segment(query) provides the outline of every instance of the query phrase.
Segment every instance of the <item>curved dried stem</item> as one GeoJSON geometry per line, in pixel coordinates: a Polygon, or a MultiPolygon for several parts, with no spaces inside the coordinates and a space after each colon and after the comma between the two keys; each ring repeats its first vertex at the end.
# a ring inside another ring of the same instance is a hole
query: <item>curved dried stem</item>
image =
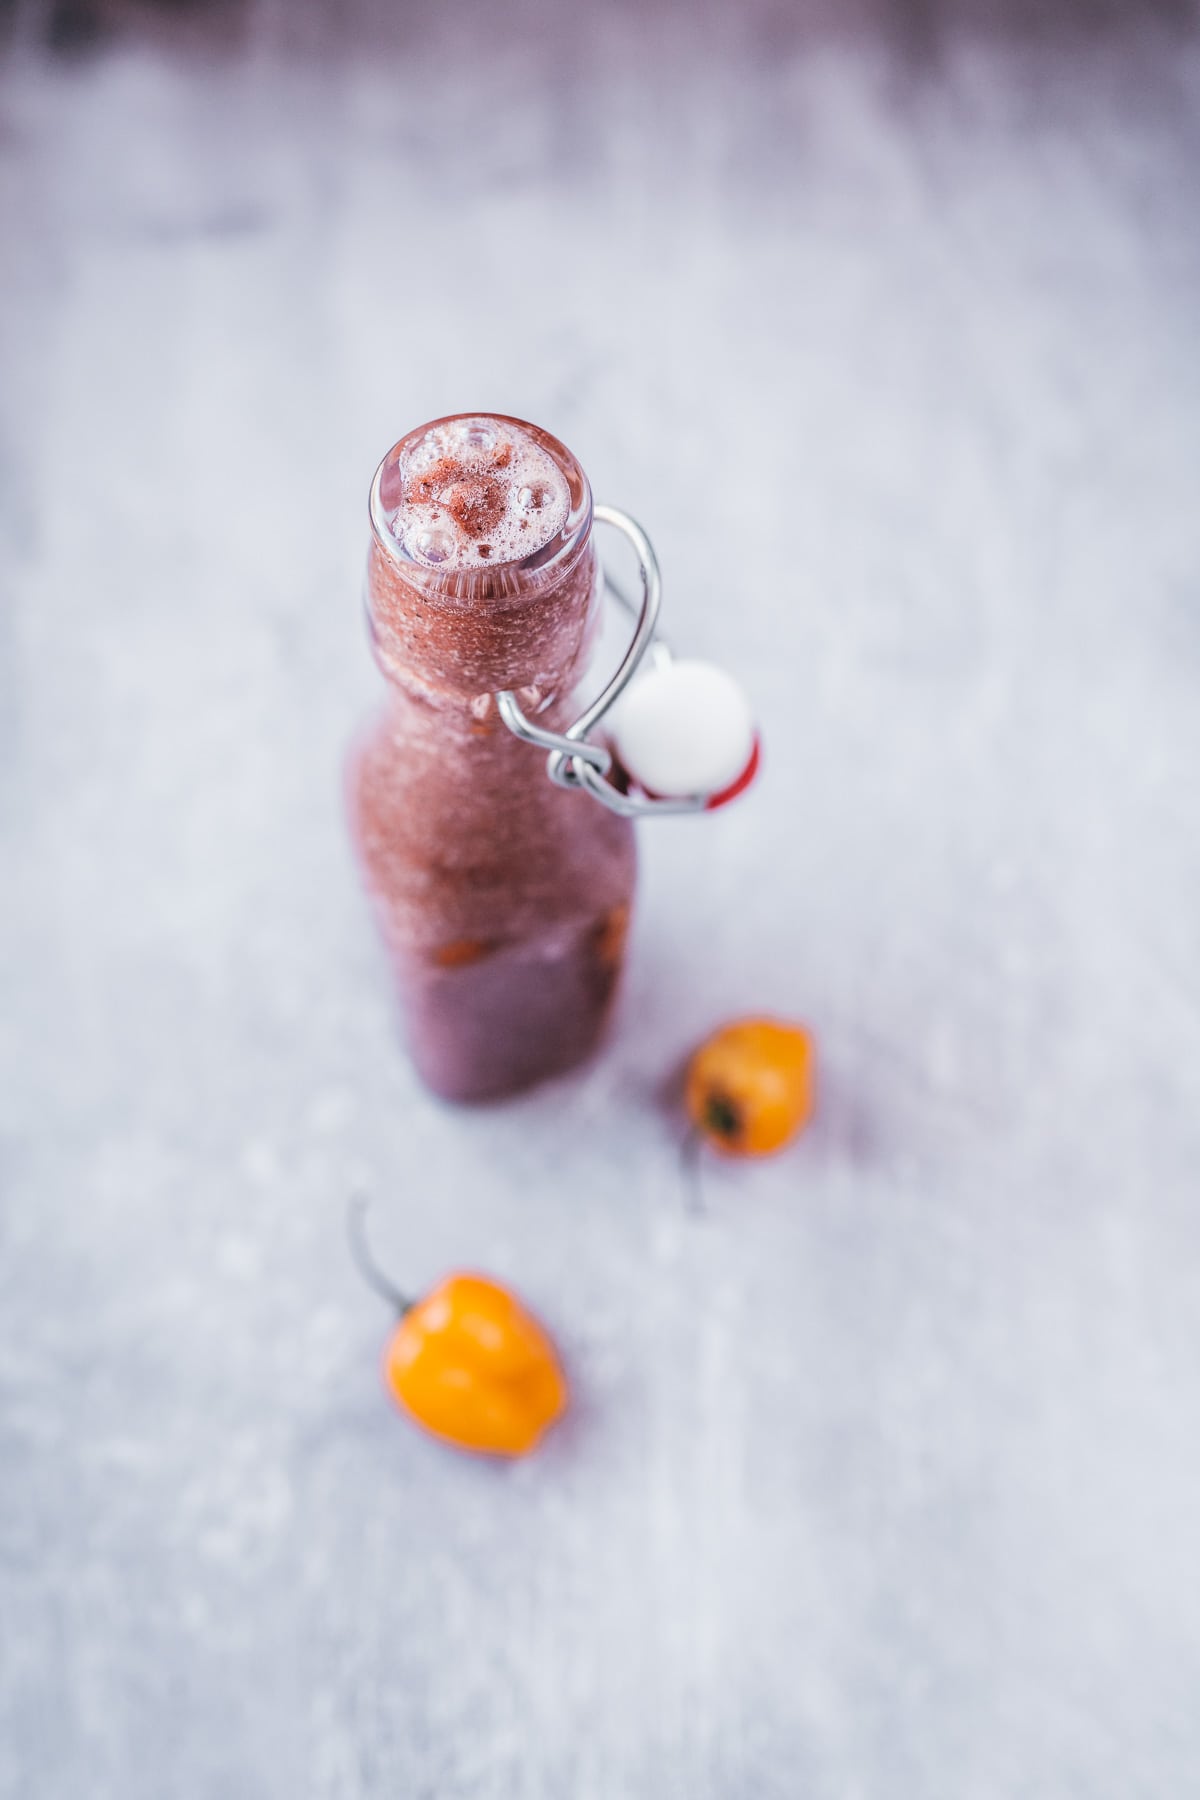
{"type": "Polygon", "coordinates": [[[366,1283],[402,1317],[411,1310],[414,1301],[399,1289],[382,1270],[373,1255],[367,1235],[365,1222],[369,1203],[363,1194],[354,1194],[350,1199],[347,1210],[347,1236],[351,1255],[360,1274],[366,1283]]]}

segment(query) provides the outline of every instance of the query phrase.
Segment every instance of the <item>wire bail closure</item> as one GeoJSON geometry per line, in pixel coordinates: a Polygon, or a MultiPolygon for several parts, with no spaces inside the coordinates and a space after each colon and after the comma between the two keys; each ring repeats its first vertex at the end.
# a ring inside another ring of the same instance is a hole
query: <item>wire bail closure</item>
{"type": "MultiPolygon", "coordinates": [[[[625,691],[648,651],[662,662],[670,661],[669,647],[654,635],[661,604],[661,577],[656,556],[648,536],[632,517],[617,508],[595,505],[593,521],[614,527],[626,538],[636,552],[643,593],[633,638],[617,671],[601,693],[563,734],[545,730],[526,716],[511,689],[496,694],[498,712],[506,727],[519,739],[548,751],[547,774],[559,786],[574,789],[582,788],[610,810],[624,817],[694,813],[707,810],[708,796],[699,795],[676,798],[657,798],[622,792],[609,777],[613,759],[607,747],[591,741],[588,735],[625,691]]],[[[607,588],[621,604],[632,610],[624,595],[605,577],[607,588]]]]}

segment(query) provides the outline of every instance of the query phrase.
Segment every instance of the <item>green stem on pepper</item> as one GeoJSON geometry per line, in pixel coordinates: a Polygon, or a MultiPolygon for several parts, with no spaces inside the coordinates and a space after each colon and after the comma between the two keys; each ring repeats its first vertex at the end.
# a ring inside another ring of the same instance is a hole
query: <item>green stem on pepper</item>
{"type": "Polygon", "coordinates": [[[369,1203],[363,1195],[355,1194],[350,1199],[347,1210],[347,1237],[352,1258],[362,1278],[402,1319],[416,1304],[413,1299],[402,1293],[382,1270],[373,1256],[366,1233],[365,1221],[369,1203]]]}

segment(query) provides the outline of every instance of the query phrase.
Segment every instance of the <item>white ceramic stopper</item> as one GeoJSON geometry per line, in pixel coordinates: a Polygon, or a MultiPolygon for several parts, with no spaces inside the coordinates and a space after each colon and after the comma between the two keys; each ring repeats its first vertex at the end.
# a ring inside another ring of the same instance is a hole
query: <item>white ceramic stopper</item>
{"type": "Polygon", "coordinates": [[[754,723],[746,697],[736,680],[720,667],[696,660],[677,660],[650,669],[638,676],[610,713],[609,726],[618,758],[633,780],[649,794],[670,798],[719,794],[737,784],[750,768],[756,749],[754,723]]]}

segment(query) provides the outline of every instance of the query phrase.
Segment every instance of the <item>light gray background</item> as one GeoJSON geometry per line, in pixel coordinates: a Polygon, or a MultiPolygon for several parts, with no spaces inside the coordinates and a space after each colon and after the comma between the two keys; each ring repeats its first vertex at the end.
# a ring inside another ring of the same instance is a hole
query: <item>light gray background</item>
{"type": "Polygon", "coordinates": [[[0,990],[0,1794],[7,1800],[343,1800],[941,1800],[1179,1800],[1200,1790],[1200,526],[1200,40],[1182,12],[855,11],[800,19],[788,7],[519,9],[510,28],[488,8],[305,13],[280,3],[205,17],[24,3],[7,14],[1,175],[3,986],[0,990]],[[348,740],[379,694],[358,612],[367,484],[378,455],[413,422],[464,406],[515,410],[553,427],[658,540],[675,641],[732,664],[756,696],[768,761],[755,794],[720,817],[645,830],[642,895],[624,1004],[609,1052],[586,1074],[497,1111],[445,1111],[414,1087],[344,833],[339,773],[348,740]],[[371,1192],[382,1253],[415,1286],[463,1262],[511,1279],[554,1326],[575,1381],[575,1412],[535,1461],[495,1468],[448,1454],[392,1415],[377,1376],[387,1321],[346,1265],[342,1209],[354,1186],[371,1192]],[[765,1005],[811,1020],[822,1048],[822,1114],[805,1141],[771,1165],[709,1171],[707,1221],[684,1217],[674,1121],[655,1097],[667,1070],[714,1021],[765,1005]]]}

